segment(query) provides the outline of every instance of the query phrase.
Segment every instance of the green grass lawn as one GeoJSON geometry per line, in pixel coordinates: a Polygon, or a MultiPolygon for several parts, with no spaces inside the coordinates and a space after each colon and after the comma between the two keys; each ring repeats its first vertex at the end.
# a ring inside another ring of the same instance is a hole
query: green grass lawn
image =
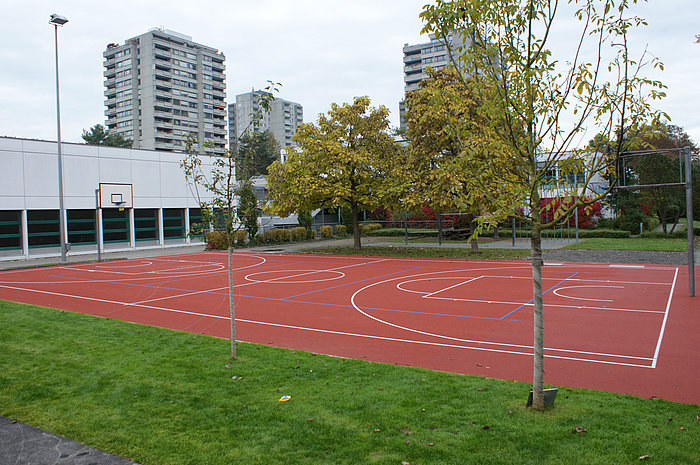
{"type": "Polygon", "coordinates": [[[0,301],[0,414],[13,418],[144,464],[404,464],[629,464],[638,463],[671,464],[700,463],[700,407],[585,390],[560,388],[555,407],[538,413],[525,408],[527,384],[337,358],[243,343],[239,345],[240,359],[231,364],[226,340],[0,301]],[[292,396],[289,402],[278,402],[284,394],[292,396]]]}
{"type": "Polygon", "coordinates": [[[683,238],[664,238],[660,239],[648,238],[627,238],[623,239],[613,238],[588,238],[586,239],[581,239],[580,242],[568,245],[563,248],[568,249],[588,249],[619,250],[636,250],[659,251],[678,251],[680,252],[687,251],[687,239],[683,238]]]}
{"type": "Polygon", "coordinates": [[[484,259],[503,260],[514,260],[523,259],[529,256],[529,250],[521,249],[482,249],[476,254],[472,253],[470,249],[466,248],[457,249],[453,248],[418,247],[397,247],[375,246],[371,245],[363,245],[361,250],[356,251],[350,246],[344,246],[325,248],[311,249],[305,250],[299,253],[340,255],[380,256],[403,257],[432,258],[467,259],[471,259],[480,260],[484,259]]]}

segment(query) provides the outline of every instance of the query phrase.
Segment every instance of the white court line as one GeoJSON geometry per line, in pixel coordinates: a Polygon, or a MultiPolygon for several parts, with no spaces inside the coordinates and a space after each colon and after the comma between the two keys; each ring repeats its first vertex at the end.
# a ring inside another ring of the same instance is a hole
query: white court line
{"type": "MultiPolygon", "coordinates": [[[[358,263],[350,265],[346,265],[328,269],[314,270],[304,272],[288,276],[282,276],[278,278],[273,278],[268,280],[260,281],[253,281],[235,286],[236,287],[241,287],[249,285],[265,283],[272,283],[275,281],[281,281],[279,280],[294,278],[316,273],[332,271],[365,265],[383,262],[389,259],[378,259],[380,260],[369,261],[371,262],[358,263]]],[[[278,271],[284,271],[283,269],[278,271]]],[[[243,279],[247,279],[247,275],[246,277],[243,279]]]]}
{"type": "MultiPolygon", "coordinates": [[[[254,284],[267,283],[278,280],[292,278],[308,274],[321,272],[324,271],[335,271],[339,269],[363,265],[370,263],[377,263],[385,260],[375,260],[375,261],[344,266],[326,270],[314,270],[312,271],[290,276],[285,276],[263,281],[251,281],[246,283],[234,284],[235,289],[254,284]]],[[[194,291],[186,293],[167,296],[140,301],[142,303],[152,302],[161,300],[165,300],[188,296],[225,290],[227,290],[228,286],[199,291],[194,291]]],[[[136,302],[131,305],[138,305],[140,302],[136,302]]],[[[263,257],[255,257],[259,259],[263,257]]],[[[278,271],[285,271],[283,270],[275,270],[278,271]]],[[[263,262],[259,264],[265,263],[263,262]]]]}
{"type": "MultiPolygon", "coordinates": [[[[0,281],[3,284],[78,284],[101,283],[120,283],[132,281],[143,281],[159,279],[169,279],[202,276],[221,273],[218,271],[211,271],[209,270],[176,275],[158,275],[140,276],[128,278],[112,279],[103,280],[99,279],[89,280],[64,280],[58,281],[54,280],[50,281],[0,281]]],[[[248,255],[260,260],[260,262],[232,269],[232,271],[238,271],[264,264],[268,259],[255,255],[248,255]]],[[[80,271],[98,271],[76,268],[80,271]]],[[[54,267],[53,269],[63,268],[65,267],[54,267]]],[[[130,273],[121,273],[125,275],[130,273]]],[[[75,271],[73,268],[71,271],[75,271]]],[[[110,273],[108,271],[103,272],[110,273]]],[[[36,271],[36,269],[31,270],[36,271]]]]}
{"type": "Polygon", "coordinates": [[[655,368],[657,363],[661,345],[667,321],[671,303],[672,298],[675,287],[676,280],[678,273],[678,269],[677,267],[674,276],[673,285],[670,290],[664,317],[660,331],[659,336],[653,357],[652,368],[655,368]]]}
{"type": "Polygon", "coordinates": [[[570,296],[561,294],[558,292],[567,289],[592,288],[596,289],[605,288],[609,288],[624,289],[624,286],[612,286],[590,285],[586,285],[578,286],[570,286],[560,287],[552,291],[552,293],[560,297],[565,298],[576,300],[596,301],[603,302],[612,302],[615,300],[611,299],[587,298],[570,296]]]}
{"type": "MultiPolygon", "coordinates": [[[[243,319],[237,319],[237,321],[258,324],[332,334],[344,335],[374,339],[447,347],[531,356],[531,353],[514,350],[510,350],[432,342],[406,339],[402,339],[321,329],[243,319]]],[[[73,298],[78,299],[120,305],[128,307],[138,307],[169,312],[223,320],[230,320],[230,316],[208,314],[183,310],[122,302],[110,300],[47,291],[21,288],[10,286],[0,285],[2,287],[24,291],[73,298]]],[[[650,360],[649,358],[643,357],[582,351],[569,349],[545,348],[545,350],[559,352],[629,359],[650,360]]],[[[643,365],[600,360],[593,360],[584,358],[545,354],[545,357],[576,361],[650,368],[648,365],[643,365]]],[[[532,346],[526,345],[493,342],[453,338],[448,338],[472,344],[481,344],[532,350],[532,346]]]]}
{"type": "Polygon", "coordinates": [[[618,264],[609,264],[608,267],[611,268],[624,268],[641,269],[645,268],[645,265],[636,265],[618,264]]]}
{"type": "MultiPolygon", "coordinates": [[[[605,280],[585,278],[571,278],[566,281],[568,282],[572,281],[583,282],[601,283],[618,284],[628,284],[651,285],[658,285],[669,286],[674,283],[662,282],[629,281],[605,280]]],[[[494,275],[483,275],[480,277],[494,278],[501,279],[505,278],[520,279],[526,279],[531,280],[532,276],[516,276],[494,275]]],[[[543,277],[542,281],[560,281],[561,277],[543,277]]],[[[463,271],[469,271],[468,269],[463,271]]]]}
{"type": "MultiPolygon", "coordinates": [[[[577,305],[555,304],[549,304],[545,303],[543,308],[568,308],[586,310],[618,311],[621,312],[648,313],[661,314],[665,312],[658,310],[650,310],[608,307],[601,307],[577,305]]],[[[525,306],[530,307],[535,305],[531,302],[517,302],[499,301],[445,297],[430,297],[430,299],[454,301],[472,302],[479,303],[499,304],[519,306],[525,306]]]]}
{"type": "MultiPolygon", "coordinates": [[[[492,352],[526,356],[531,357],[532,353],[513,350],[497,349],[474,346],[470,346],[406,339],[363,334],[298,326],[273,323],[251,320],[242,319],[236,320],[240,322],[307,331],[346,336],[389,341],[394,342],[409,343],[423,345],[492,352]]],[[[557,355],[545,354],[544,357],[574,361],[645,368],[652,368],[648,365],[610,361],[589,359],[577,357],[570,357],[557,355]]],[[[614,357],[634,359],[649,360],[648,358],[640,357],[609,354],[598,354],[587,352],[581,352],[573,350],[568,350],[565,352],[601,355],[610,357],[614,357]]],[[[557,349],[545,348],[545,350],[563,350],[557,349]]],[[[524,348],[532,348],[527,346],[520,346],[524,348]]]]}
{"type": "Polygon", "coordinates": [[[482,277],[480,276],[473,278],[467,280],[453,285],[443,289],[440,289],[431,293],[426,294],[421,297],[423,298],[432,298],[433,295],[440,293],[459,286],[469,283],[478,279],[482,277]]]}

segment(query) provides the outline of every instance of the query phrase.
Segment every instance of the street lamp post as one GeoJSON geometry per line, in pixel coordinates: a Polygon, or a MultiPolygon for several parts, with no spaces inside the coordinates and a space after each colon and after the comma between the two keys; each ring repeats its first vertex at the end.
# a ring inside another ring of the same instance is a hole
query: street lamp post
{"type": "Polygon", "coordinates": [[[49,23],[54,25],[55,31],[55,55],[56,77],[56,98],[57,120],[57,146],[58,168],[59,209],[59,221],[60,239],[61,261],[65,263],[67,254],[66,227],[63,188],[63,179],[61,141],[60,113],[59,78],[58,51],[58,37],[57,33],[58,27],[63,25],[68,22],[67,18],[55,13],[51,14],[49,23]]]}

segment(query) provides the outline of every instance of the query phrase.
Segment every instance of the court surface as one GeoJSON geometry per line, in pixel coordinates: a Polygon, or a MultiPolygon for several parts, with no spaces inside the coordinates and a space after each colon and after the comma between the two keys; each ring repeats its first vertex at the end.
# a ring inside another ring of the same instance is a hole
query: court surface
{"type": "MultiPolygon", "coordinates": [[[[529,261],[489,261],[234,253],[234,270],[237,340],[353,358],[530,382],[532,378],[532,281],[529,261]]],[[[598,389],[700,404],[700,351],[697,344],[700,327],[700,303],[688,295],[687,270],[678,266],[563,263],[546,263],[542,274],[545,311],[545,380],[547,384],[598,389]]],[[[230,336],[226,263],[224,251],[79,264],[0,272],[0,299],[28,303],[226,338],[230,336]]]]}

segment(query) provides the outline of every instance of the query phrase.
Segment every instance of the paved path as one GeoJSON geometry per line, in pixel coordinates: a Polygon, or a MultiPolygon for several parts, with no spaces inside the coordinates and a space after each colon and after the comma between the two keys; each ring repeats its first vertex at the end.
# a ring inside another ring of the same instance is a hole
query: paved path
{"type": "Polygon", "coordinates": [[[7,465],[136,465],[132,461],[112,455],[59,436],[51,434],[28,425],[0,416],[0,464],[7,465]]]}

